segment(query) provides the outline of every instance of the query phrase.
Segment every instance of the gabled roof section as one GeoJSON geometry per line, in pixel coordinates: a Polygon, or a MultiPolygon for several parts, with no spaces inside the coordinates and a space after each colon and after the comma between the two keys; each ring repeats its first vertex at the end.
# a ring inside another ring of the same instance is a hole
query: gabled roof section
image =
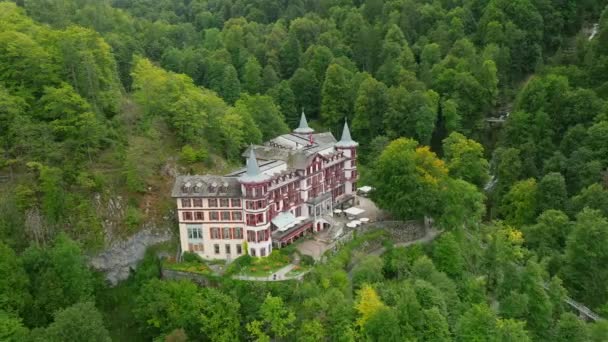
{"type": "Polygon", "coordinates": [[[350,132],[347,121],[345,119],[345,122],[341,138],[341,140],[335,144],[335,147],[342,148],[354,147],[358,146],[358,143],[353,140],[352,140],[350,132]]]}
{"type": "Polygon", "coordinates": [[[300,120],[299,127],[294,130],[294,133],[301,134],[306,134],[313,133],[315,129],[310,128],[308,125],[306,117],[304,111],[302,111],[300,120]]]}

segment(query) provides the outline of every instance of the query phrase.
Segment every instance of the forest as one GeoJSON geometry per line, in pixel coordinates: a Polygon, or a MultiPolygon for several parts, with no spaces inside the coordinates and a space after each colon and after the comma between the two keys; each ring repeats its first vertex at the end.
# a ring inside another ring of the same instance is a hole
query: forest
{"type": "Polygon", "coordinates": [[[0,341],[598,341],[608,341],[608,321],[584,321],[563,301],[569,297],[608,319],[608,66],[608,2],[604,0],[19,0],[0,2],[0,341]],[[375,186],[372,200],[398,220],[432,217],[442,233],[433,243],[397,248],[382,231],[360,235],[311,271],[302,282],[248,282],[219,277],[214,287],[200,287],[191,282],[160,279],[160,254],[174,252],[177,241],[151,248],[128,279],[113,287],[87,261],[113,242],[129,237],[146,227],[168,225],[177,234],[170,189],[175,174],[224,172],[242,164],[241,153],[248,146],[294,129],[303,111],[312,127],[339,135],[346,118],[360,147],[360,182],[375,186]],[[385,246],[381,256],[367,253],[369,246],[385,246]]]}

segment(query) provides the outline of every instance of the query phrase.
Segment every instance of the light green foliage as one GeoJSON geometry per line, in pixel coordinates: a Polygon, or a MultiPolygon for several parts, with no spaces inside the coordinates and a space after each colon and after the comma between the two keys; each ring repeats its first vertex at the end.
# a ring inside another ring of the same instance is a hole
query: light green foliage
{"type": "Polygon", "coordinates": [[[60,49],[63,61],[63,73],[78,93],[89,101],[98,110],[110,116],[116,113],[121,93],[121,87],[118,76],[116,62],[111,52],[111,47],[94,31],[75,26],[71,26],[59,33],[57,45],[60,49]]]}
{"type": "Polygon", "coordinates": [[[9,314],[4,311],[0,311],[0,339],[4,341],[11,342],[20,342],[26,340],[28,337],[28,329],[24,327],[20,319],[13,315],[9,314]]]}
{"type": "Polygon", "coordinates": [[[197,286],[191,282],[185,281],[164,281],[153,279],[144,285],[137,297],[136,301],[137,305],[133,313],[138,321],[150,332],[157,335],[160,333],[168,333],[177,328],[183,328],[189,336],[195,336],[200,333],[199,319],[201,314],[201,310],[204,306],[204,299],[197,286]]]}
{"type": "Polygon", "coordinates": [[[273,336],[280,338],[286,336],[292,332],[292,326],[296,318],[294,313],[290,309],[286,308],[283,300],[279,297],[275,297],[269,294],[268,294],[260,307],[259,315],[262,323],[266,326],[266,331],[273,336]]]}
{"type": "Polygon", "coordinates": [[[23,312],[30,299],[28,290],[29,282],[21,261],[10,247],[0,242],[0,310],[3,312],[13,313],[17,314],[23,312]]]}
{"type": "Polygon", "coordinates": [[[457,279],[462,276],[465,268],[465,265],[462,251],[455,237],[454,233],[450,232],[445,232],[434,245],[432,254],[434,263],[440,271],[444,272],[451,277],[457,279]]]}
{"type": "Polygon", "coordinates": [[[481,188],[485,185],[489,178],[489,164],[484,157],[484,150],[482,145],[472,139],[468,139],[462,134],[454,132],[447,137],[443,142],[444,153],[444,157],[451,176],[456,178],[460,178],[481,188]]]}
{"type": "Polygon", "coordinates": [[[599,210],[602,212],[604,216],[608,217],[608,190],[604,189],[600,184],[592,184],[584,189],[578,194],[571,198],[570,211],[575,212],[581,211],[581,210],[586,207],[599,210]]]}
{"type": "Polygon", "coordinates": [[[447,229],[453,229],[464,226],[474,226],[480,223],[485,212],[484,201],[484,195],[474,185],[459,179],[449,179],[442,192],[442,213],[438,218],[438,222],[441,227],[447,229]]]}
{"type": "Polygon", "coordinates": [[[52,342],[75,341],[83,340],[95,342],[107,342],[111,341],[108,330],[104,327],[102,315],[97,309],[92,302],[78,303],[55,313],[53,323],[48,326],[41,335],[44,336],[43,340],[52,342]]]}
{"type": "Polygon", "coordinates": [[[398,319],[395,310],[389,307],[383,306],[371,315],[362,328],[363,333],[368,340],[377,341],[385,341],[394,342],[401,341],[400,328],[398,319]]]}
{"type": "Polygon", "coordinates": [[[240,305],[235,299],[213,288],[207,288],[203,290],[203,298],[204,304],[201,310],[201,315],[200,320],[201,326],[201,330],[205,336],[214,341],[223,341],[228,342],[238,339],[240,327],[240,317],[239,313],[240,305]]]}
{"type": "Polygon", "coordinates": [[[27,314],[23,316],[29,326],[42,326],[49,322],[52,314],[57,310],[67,307],[76,303],[90,299],[93,292],[93,276],[87,265],[81,250],[76,242],[61,234],[55,238],[53,246],[48,249],[42,249],[35,247],[28,247],[23,256],[23,263],[31,284],[31,293],[34,294],[33,302],[26,310],[27,314]]]}
{"type": "Polygon", "coordinates": [[[297,342],[316,342],[326,339],[326,334],[325,329],[321,323],[317,318],[312,320],[308,320],[303,322],[298,330],[298,335],[297,342]]]}
{"type": "MultiPolygon", "coordinates": [[[[246,109],[254,121],[256,126],[259,127],[262,134],[262,139],[266,141],[276,136],[289,131],[289,129],[285,123],[283,115],[275,104],[270,96],[262,95],[243,95],[237,102],[235,106],[237,108],[241,107],[246,109]]],[[[251,135],[248,137],[251,138],[255,136],[251,135]]]]}
{"type": "Polygon", "coordinates": [[[443,342],[452,341],[450,334],[449,327],[445,317],[442,314],[437,307],[432,307],[434,308],[427,309],[423,311],[424,320],[424,324],[423,328],[421,332],[422,337],[421,341],[438,341],[443,342]]]}
{"type": "Polygon", "coordinates": [[[478,341],[484,341],[493,340],[497,333],[497,323],[496,316],[488,306],[484,304],[478,304],[466,311],[460,318],[457,325],[456,330],[457,341],[469,342],[478,341]]]}
{"type": "Polygon", "coordinates": [[[367,256],[356,265],[352,272],[352,280],[354,288],[360,288],[364,284],[372,284],[383,280],[382,272],[383,261],[380,257],[376,256],[367,256]]]}
{"type": "Polygon", "coordinates": [[[577,215],[573,230],[568,239],[565,250],[563,279],[568,288],[576,298],[592,307],[596,307],[605,303],[608,299],[608,289],[605,285],[608,280],[608,271],[600,265],[608,262],[608,221],[598,210],[585,209],[577,215]]]}
{"type": "Polygon", "coordinates": [[[399,218],[419,218],[425,215],[431,215],[439,211],[440,195],[440,186],[447,177],[447,169],[442,161],[426,147],[417,147],[417,142],[410,139],[401,138],[393,141],[388,145],[379,157],[373,171],[373,184],[377,190],[373,193],[374,201],[381,207],[389,210],[399,218]]]}
{"type": "Polygon", "coordinates": [[[537,210],[537,185],[535,179],[529,179],[515,183],[504,197],[502,202],[501,211],[507,222],[515,226],[520,226],[532,223],[535,217],[537,210]]]}
{"type": "Polygon", "coordinates": [[[428,145],[432,136],[437,118],[437,113],[439,106],[439,95],[432,90],[424,91],[415,91],[411,92],[402,87],[389,88],[389,101],[388,110],[385,116],[385,124],[389,137],[395,138],[401,136],[411,137],[417,139],[423,144],[428,145]]]}

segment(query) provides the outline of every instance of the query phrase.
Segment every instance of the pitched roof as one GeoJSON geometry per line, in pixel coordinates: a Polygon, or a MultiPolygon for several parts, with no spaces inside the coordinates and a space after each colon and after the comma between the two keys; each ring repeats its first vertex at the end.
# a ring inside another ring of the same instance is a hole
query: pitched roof
{"type": "Polygon", "coordinates": [[[211,175],[183,175],[177,177],[172,190],[172,197],[241,197],[241,187],[237,178],[211,175]]]}

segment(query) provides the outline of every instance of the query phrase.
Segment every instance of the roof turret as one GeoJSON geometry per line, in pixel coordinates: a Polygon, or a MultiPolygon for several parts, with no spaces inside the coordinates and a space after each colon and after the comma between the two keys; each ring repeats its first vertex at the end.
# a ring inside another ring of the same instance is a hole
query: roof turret
{"type": "Polygon", "coordinates": [[[310,128],[308,125],[306,117],[304,111],[302,111],[299,126],[294,131],[294,133],[301,134],[306,134],[313,133],[315,129],[310,128]]]}
{"type": "Polygon", "coordinates": [[[358,146],[358,144],[356,141],[352,140],[350,132],[347,121],[345,119],[345,122],[342,133],[341,140],[335,144],[335,147],[343,148],[354,147],[358,146]]]}
{"type": "Polygon", "coordinates": [[[246,163],[246,172],[238,179],[242,182],[263,182],[269,180],[270,176],[262,173],[259,167],[253,146],[250,146],[249,153],[246,163]]]}

